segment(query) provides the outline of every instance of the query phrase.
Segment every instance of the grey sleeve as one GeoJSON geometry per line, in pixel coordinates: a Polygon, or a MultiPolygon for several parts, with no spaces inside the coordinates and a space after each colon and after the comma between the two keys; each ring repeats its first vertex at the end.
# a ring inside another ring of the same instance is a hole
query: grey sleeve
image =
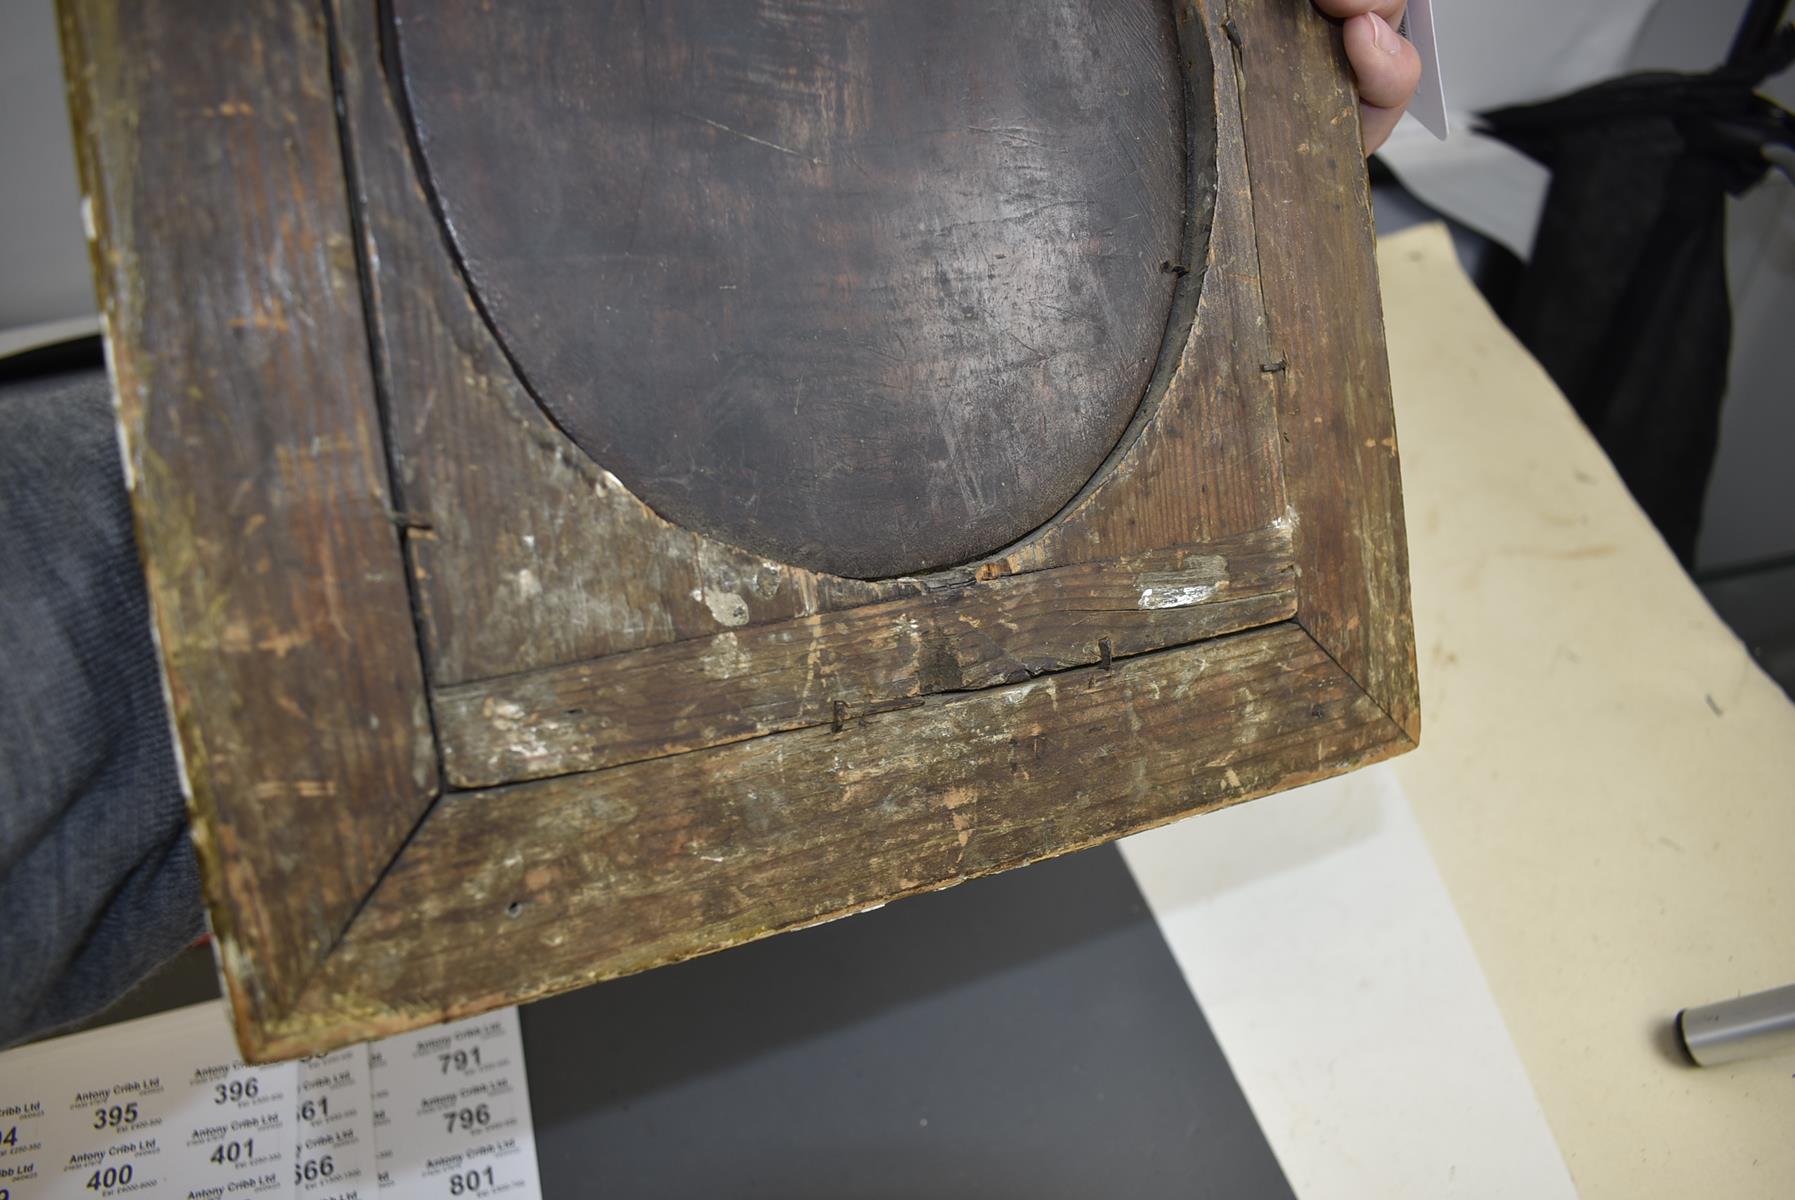
{"type": "Polygon", "coordinates": [[[0,1022],[0,1047],[79,1020],[104,1008],[203,930],[201,900],[114,430],[107,380],[97,371],[0,387],[0,1022]]]}

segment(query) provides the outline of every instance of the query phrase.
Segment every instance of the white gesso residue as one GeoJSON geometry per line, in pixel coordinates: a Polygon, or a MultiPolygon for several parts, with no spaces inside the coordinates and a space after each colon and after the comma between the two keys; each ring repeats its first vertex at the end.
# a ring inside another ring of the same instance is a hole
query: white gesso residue
{"type": "Polygon", "coordinates": [[[1140,609],[1173,609],[1189,607],[1203,603],[1216,593],[1215,585],[1193,585],[1180,587],[1162,588],[1144,588],[1140,590],[1139,605],[1140,609]]]}

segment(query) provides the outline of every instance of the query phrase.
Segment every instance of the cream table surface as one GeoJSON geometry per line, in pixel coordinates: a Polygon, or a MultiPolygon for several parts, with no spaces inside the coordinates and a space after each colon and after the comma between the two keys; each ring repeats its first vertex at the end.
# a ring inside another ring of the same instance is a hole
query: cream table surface
{"type": "Polygon", "coordinates": [[[1608,461],[1538,365],[1509,336],[1459,269],[1443,228],[1430,225],[1384,239],[1379,250],[1408,519],[1424,727],[1421,746],[1395,768],[1576,1185],[1585,1198],[1795,1196],[1795,1058],[1703,1071],[1680,1065],[1665,1038],[1665,1020],[1683,1007],[1795,982],[1795,708],[1709,608],[1619,481],[1608,461]]]}

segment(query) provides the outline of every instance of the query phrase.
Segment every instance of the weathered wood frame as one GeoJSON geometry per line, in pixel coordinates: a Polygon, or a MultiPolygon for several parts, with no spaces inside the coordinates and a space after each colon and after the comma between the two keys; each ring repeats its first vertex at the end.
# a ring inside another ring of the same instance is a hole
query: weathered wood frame
{"type": "Polygon", "coordinates": [[[547,994],[811,924],[1347,770],[1412,747],[1419,721],[1397,461],[1356,107],[1334,29],[1303,0],[1179,0],[1182,30],[1213,58],[1217,191],[1188,343],[1172,355],[1163,393],[1094,484],[1046,529],[976,567],[924,580],[857,583],[779,566],[665,525],[543,422],[481,327],[441,246],[426,245],[427,199],[406,163],[368,147],[402,145],[373,3],[242,0],[198,23],[176,6],[61,0],[72,107],[126,459],[214,930],[244,1052],[256,1060],[295,1055],[547,994]],[[444,521],[438,497],[480,487],[536,489],[565,537],[557,548],[444,521]],[[622,546],[657,565],[588,609],[586,560],[622,546]],[[498,483],[443,467],[430,448],[455,437],[480,439],[498,483]],[[425,429],[439,406],[469,423],[425,429]]]}

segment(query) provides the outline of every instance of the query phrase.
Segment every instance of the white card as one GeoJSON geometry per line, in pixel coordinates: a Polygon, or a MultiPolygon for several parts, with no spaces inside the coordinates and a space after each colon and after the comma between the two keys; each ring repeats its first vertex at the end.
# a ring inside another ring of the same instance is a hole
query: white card
{"type": "Polygon", "coordinates": [[[1442,141],[1448,137],[1451,127],[1447,108],[1436,35],[1431,0],[1410,0],[1398,31],[1416,47],[1422,64],[1422,74],[1418,89],[1408,108],[1408,113],[1442,141]]]}
{"type": "Polygon", "coordinates": [[[1577,1192],[1395,771],[1382,765],[1126,839],[1121,851],[1285,1174],[1298,1197],[1525,1197],[1529,1200],[1575,1200],[1577,1192]]]}

